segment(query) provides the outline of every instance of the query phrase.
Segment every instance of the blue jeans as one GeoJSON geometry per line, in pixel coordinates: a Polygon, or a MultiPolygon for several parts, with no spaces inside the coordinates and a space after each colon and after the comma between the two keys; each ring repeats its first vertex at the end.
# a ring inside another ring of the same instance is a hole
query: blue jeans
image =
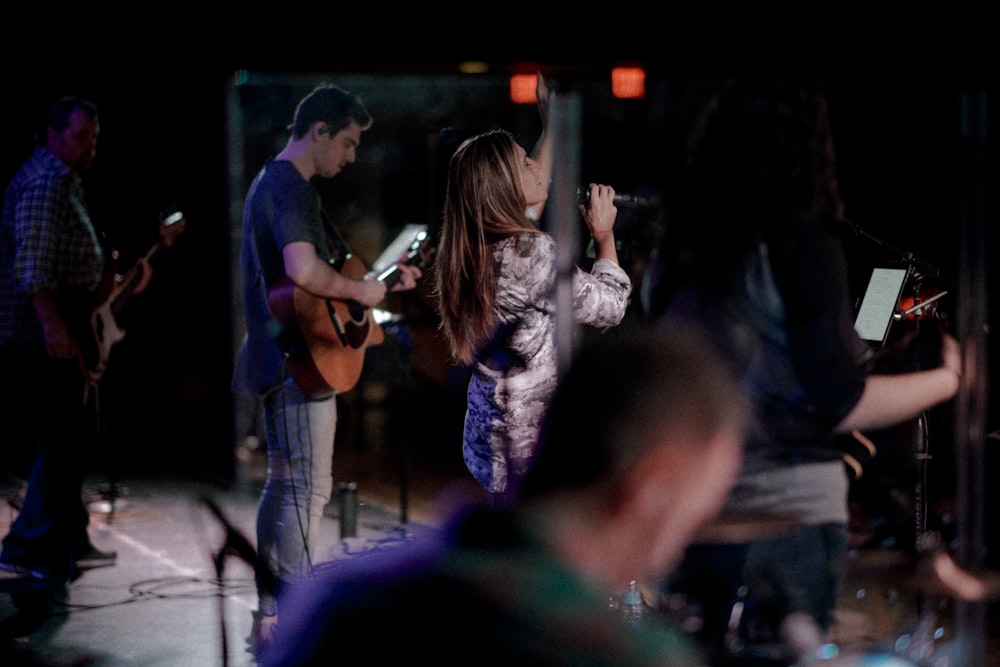
{"type": "Polygon", "coordinates": [[[3,364],[8,381],[23,389],[33,408],[30,412],[11,416],[16,419],[28,420],[33,431],[36,436],[36,442],[6,443],[11,446],[37,448],[24,499],[17,517],[3,541],[2,558],[5,562],[46,569],[57,575],[71,575],[75,559],[93,548],[88,533],[89,513],[82,497],[87,466],[98,445],[98,414],[97,387],[87,387],[76,360],[52,360],[42,344],[11,344],[3,350],[3,364]]]}
{"type": "Polygon", "coordinates": [[[844,575],[845,560],[848,544],[848,528],[840,523],[802,527],[791,533],[751,544],[744,572],[749,591],[762,615],[774,624],[789,613],[798,611],[810,613],[823,631],[828,631],[833,624],[833,614],[844,575]]]}
{"type": "Polygon", "coordinates": [[[277,613],[277,599],[285,588],[299,579],[310,574],[315,561],[320,527],[325,506],[329,503],[332,491],[332,463],[337,416],[336,396],[315,400],[307,397],[289,377],[282,384],[263,396],[264,419],[268,459],[267,477],[258,509],[256,528],[259,557],[263,566],[277,577],[277,590],[268,590],[259,576],[257,582],[259,611],[267,616],[277,613]]]}

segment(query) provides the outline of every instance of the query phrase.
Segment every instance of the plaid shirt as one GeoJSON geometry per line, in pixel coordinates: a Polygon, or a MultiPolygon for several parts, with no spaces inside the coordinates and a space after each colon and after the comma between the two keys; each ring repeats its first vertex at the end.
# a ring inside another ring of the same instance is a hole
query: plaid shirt
{"type": "Polygon", "coordinates": [[[53,155],[41,147],[36,147],[33,153],[11,180],[5,194],[0,222],[0,342],[42,340],[42,332],[32,304],[32,293],[48,288],[58,296],[75,291],[92,291],[100,284],[106,264],[105,253],[86,208],[81,180],[53,155]]]}

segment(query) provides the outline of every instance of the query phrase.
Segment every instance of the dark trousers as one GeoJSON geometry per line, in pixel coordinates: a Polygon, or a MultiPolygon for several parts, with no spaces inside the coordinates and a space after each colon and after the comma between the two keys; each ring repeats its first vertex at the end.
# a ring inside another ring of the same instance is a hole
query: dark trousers
{"type": "Polygon", "coordinates": [[[842,580],[848,541],[846,527],[838,523],[801,527],[786,534],[746,544],[697,544],[689,547],[682,562],[662,587],[661,592],[664,596],[681,595],[685,604],[671,613],[682,618],[675,619],[687,625],[688,617],[697,617],[695,636],[710,654],[718,658],[713,664],[728,665],[735,646],[739,649],[782,643],[780,628],[784,618],[792,612],[807,612],[823,632],[830,629],[842,580]]]}
{"type": "Polygon", "coordinates": [[[33,447],[36,452],[28,480],[27,490],[17,517],[3,541],[2,559],[7,562],[50,568],[58,572],[71,572],[75,558],[93,548],[87,532],[89,514],[82,496],[87,464],[94,454],[98,440],[98,413],[97,388],[86,384],[75,360],[57,361],[50,359],[41,345],[7,345],[2,352],[3,369],[8,380],[21,387],[31,409],[9,417],[20,422],[14,432],[20,435],[21,442],[7,442],[6,447],[33,447]],[[33,432],[34,443],[23,440],[33,432]]]}
{"type": "Polygon", "coordinates": [[[744,571],[749,551],[749,544],[693,544],[687,549],[683,560],[668,581],[664,582],[661,593],[667,596],[682,595],[682,604],[669,609],[680,617],[674,619],[685,627],[690,625],[690,616],[699,619],[692,634],[712,656],[728,655],[731,630],[730,625],[736,611],[736,605],[745,599],[744,582],[744,571]]]}

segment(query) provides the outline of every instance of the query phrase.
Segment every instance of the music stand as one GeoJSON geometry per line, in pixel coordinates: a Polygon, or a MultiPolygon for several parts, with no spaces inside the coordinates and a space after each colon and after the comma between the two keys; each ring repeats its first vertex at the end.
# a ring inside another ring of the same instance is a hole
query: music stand
{"type": "Polygon", "coordinates": [[[905,286],[912,273],[912,267],[902,268],[889,268],[875,267],[872,272],[869,282],[855,321],[855,328],[861,338],[880,347],[884,346],[905,286]]]}
{"type": "MultiPolygon", "coordinates": [[[[406,525],[409,521],[409,491],[411,454],[410,439],[408,433],[408,406],[407,395],[409,391],[412,340],[407,329],[405,316],[394,314],[376,309],[373,313],[375,319],[387,333],[391,333],[398,342],[399,362],[402,372],[399,411],[399,422],[402,426],[399,459],[400,491],[400,523],[406,525]]],[[[372,265],[372,271],[379,274],[392,269],[404,254],[419,239],[428,235],[428,224],[407,224],[404,228],[379,256],[372,265]]]]}
{"type": "MultiPolygon", "coordinates": [[[[944,290],[927,299],[922,299],[920,293],[923,277],[911,262],[906,268],[892,267],[874,267],[855,322],[855,329],[862,338],[874,347],[885,350],[893,322],[904,321],[912,317],[918,321],[920,313],[948,293],[944,290]],[[913,305],[905,310],[899,309],[906,289],[913,291],[913,305]]],[[[916,419],[913,437],[913,448],[917,469],[914,485],[914,547],[919,552],[937,547],[940,539],[937,533],[927,533],[927,515],[929,503],[927,496],[928,466],[932,456],[929,451],[928,422],[928,411],[924,410],[916,419]]]]}

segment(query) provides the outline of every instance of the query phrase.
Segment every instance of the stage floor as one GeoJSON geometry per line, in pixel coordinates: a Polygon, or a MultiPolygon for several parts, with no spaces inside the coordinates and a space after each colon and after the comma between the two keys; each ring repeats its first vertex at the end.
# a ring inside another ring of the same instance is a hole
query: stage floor
{"type": "MultiPolygon", "coordinates": [[[[236,483],[224,488],[188,480],[123,477],[110,495],[105,480],[96,476],[91,487],[92,535],[97,547],[119,552],[116,566],[87,571],[63,591],[46,591],[20,581],[0,580],[0,665],[127,667],[231,667],[255,665],[246,647],[256,598],[250,564],[233,552],[216,561],[227,539],[226,528],[209,503],[215,506],[232,529],[255,545],[253,526],[263,471],[259,456],[245,452],[236,483]]],[[[404,475],[393,457],[359,455],[344,449],[336,455],[334,499],[325,514],[323,560],[346,558],[372,549],[401,547],[423,531],[435,530],[444,509],[439,503],[450,492],[472,492],[469,475],[459,468],[429,470],[418,466],[404,475]],[[359,485],[356,536],[341,537],[339,483],[352,481],[359,485]]],[[[850,565],[835,633],[842,656],[856,656],[894,650],[917,639],[921,622],[940,634],[927,645],[932,652],[925,662],[901,663],[942,667],[960,667],[946,660],[956,646],[953,601],[922,599],[894,582],[913,580],[902,572],[906,566],[893,553],[862,550],[850,565]]],[[[5,533],[16,512],[16,500],[22,482],[8,478],[1,490],[6,501],[0,509],[0,532],[5,533]]],[[[987,667],[1000,667],[997,613],[986,613],[987,667]]]]}
{"type": "MultiPolygon", "coordinates": [[[[227,526],[255,546],[255,513],[263,478],[263,462],[247,452],[236,483],[226,488],[188,480],[123,477],[112,488],[98,475],[86,490],[92,515],[91,535],[98,548],[118,551],[117,565],[87,571],[64,589],[47,589],[34,582],[6,579],[0,581],[0,664],[123,667],[129,666],[232,667],[255,664],[246,648],[256,601],[252,566],[231,549],[217,562],[227,538],[227,526]]],[[[394,548],[436,525],[428,486],[444,489],[447,479],[428,480],[423,472],[413,483],[414,493],[402,498],[400,470],[389,465],[368,469],[369,462],[344,451],[339,458],[333,499],[325,513],[320,562],[355,555],[375,548],[394,548]],[[358,484],[355,535],[341,537],[339,482],[358,484]]],[[[0,534],[5,534],[15,516],[23,481],[7,478],[0,490],[0,534]]]]}

